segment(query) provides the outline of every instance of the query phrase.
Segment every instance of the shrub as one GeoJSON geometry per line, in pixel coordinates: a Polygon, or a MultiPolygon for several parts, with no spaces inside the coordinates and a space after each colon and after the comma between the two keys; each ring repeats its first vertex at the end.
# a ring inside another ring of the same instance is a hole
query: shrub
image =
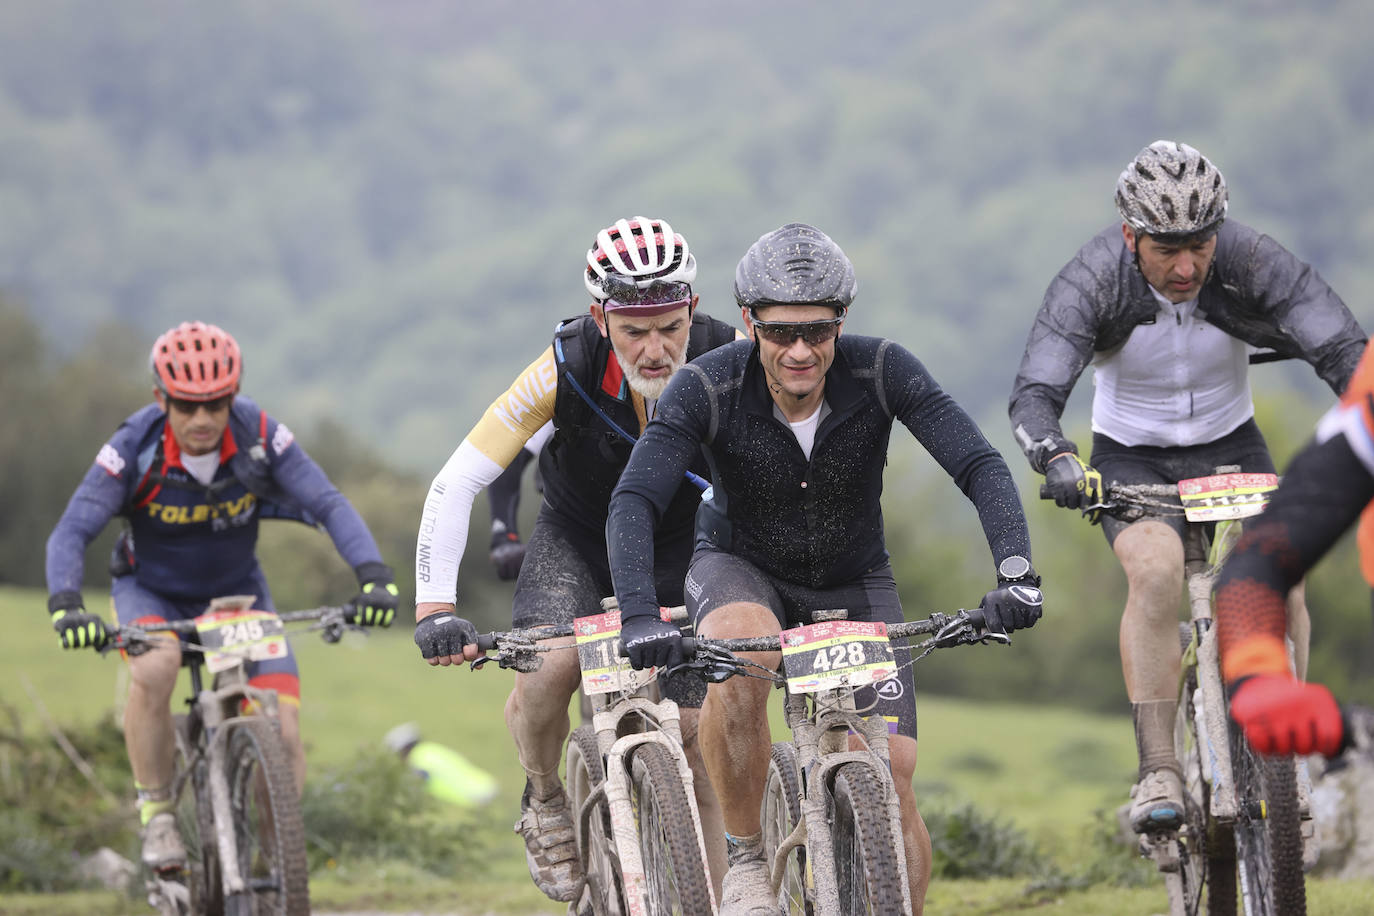
{"type": "Polygon", "coordinates": [[[1008,823],[981,813],[970,802],[951,809],[936,808],[923,814],[933,845],[933,876],[947,878],[975,878],[1010,877],[1035,873],[1044,867],[1044,858],[1024,833],[1008,823]]]}
{"type": "Polygon", "coordinates": [[[430,796],[421,781],[397,756],[383,749],[363,749],[346,765],[324,770],[307,784],[302,803],[311,867],[361,860],[400,860],[438,875],[453,876],[473,869],[487,857],[488,841],[478,816],[430,796]]]}

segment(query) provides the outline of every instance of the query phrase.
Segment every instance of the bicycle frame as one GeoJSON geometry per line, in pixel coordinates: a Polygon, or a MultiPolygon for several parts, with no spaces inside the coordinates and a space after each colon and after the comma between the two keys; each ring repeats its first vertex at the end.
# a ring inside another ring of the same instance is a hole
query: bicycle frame
{"type": "MultiPolygon", "coordinates": [[[[1286,845],[1296,839],[1293,817],[1301,815],[1301,801],[1292,800],[1305,794],[1306,778],[1302,767],[1279,778],[1277,800],[1254,798],[1255,775],[1248,773],[1244,749],[1240,761],[1246,785],[1241,786],[1233,753],[1241,747],[1229,718],[1212,607],[1212,588],[1219,569],[1241,535],[1242,519],[1261,510],[1264,482],[1223,480],[1240,469],[1218,466],[1213,477],[1180,482],[1171,514],[1188,518],[1184,532],[1184,573],[1187,590],[1189,620],[1183,633],[1175,740],[1184,777],[1185,806],[1192,812],[1181,827],[1141,834],[1140,849],[1163,874],[1172,914],[1197,913],[1204,887],[1208,888],[1208,906],[1230,910],[1237,902],[1231,895],[1237,875],[1247,914],[1257,905],[1264,911],[1278,900],[1268,895],[1294,893],[1292,872],[1273,885],[1264,870],[1273,830],[1284,830],[1286,845]],[[1274,815],[1289,827],[1269,826],[1271,804],[1288,813],[1274,815]],[[1226,852],[1233,843],[1237,854],[1234,864],[1227,864],[1226,852]],[[1256,824],[1262,822],[1265,840],[1256,840],[1256,824]],[[1216,525],[1209,544],[1205,525],[1210,521],[1216,525]]],[[[1170,497],[1172,486],[1148,484],[1113,488],[1113,500],[1096,508],[1119,511],[1147,505],[1168,510],[1167,506],[1152,499],[1170,497]]],[[[1311,820],[1296,823],[1304,845],[1311,837],[1311,820]]],[[[1295,886],[1301,895],[1300,872],[1295,886]]]]}

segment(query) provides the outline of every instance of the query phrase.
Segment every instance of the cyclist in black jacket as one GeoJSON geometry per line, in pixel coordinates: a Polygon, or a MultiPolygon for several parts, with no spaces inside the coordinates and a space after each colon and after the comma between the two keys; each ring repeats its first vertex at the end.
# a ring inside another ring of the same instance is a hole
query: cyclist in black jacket
{"type": "MultiPolygon", "coordinates": [[[[1029,539],[1018,495],[1006,464],[971,420],[910,352],[890,340],[839,334],[857,288],[850,260],[828,236],[806,224],[789,224],[758,239],[738,265],[734,291],[753,341],[736,341],[694,360],[671,380],[612,497],[606,539],[627,649],[635,667],[671,664],[681,659],[680,632],[659,619],[654,570],[654,529],[677,491],[679,478],[704,448],[714,485],[698,514],[698,538],[684,590],[699,632],[711,639],[765,635],[808,621],[812,610],[847,607],[851,619],[900,622],[902,613],[884,541],[880,499],[891,426],[900,419],[977,507],[999,582],[984,600],[991,626],[1008,630],[1031,626],[1041,614],[1040,582],[1029,563],[1029,539]]],[[[722,912],[775,913],[762,857],[759,813],[771,742],[766,715],[768,682],[738,677],[710,687],[701,713],[700,744],[724,810],[732,863],[722,891],[722,912]]],[[[917,748],[914,691],[910,668],[858,701],[892,721],[891,766],[900,798],[913,905],[919,914],[930,875],[930,841],[911,792],[917,748]]],[[[778,655],[760,654],[761,663],[776,666],[778,655]]]]}

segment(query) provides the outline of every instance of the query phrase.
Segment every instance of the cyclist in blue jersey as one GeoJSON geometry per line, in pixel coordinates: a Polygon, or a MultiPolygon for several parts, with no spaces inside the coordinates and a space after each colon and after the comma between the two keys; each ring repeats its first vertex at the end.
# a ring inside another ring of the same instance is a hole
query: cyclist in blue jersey
{"type": "MultiPolygon", "coordinates": [[[[156,339],[150,358],[156,402],[129,416],[98,453],[47,542],[48,611],[63,648],[101,648],[108,639],[102,619],[86,610],[80,592],[86,547],[116,515],[126,519],[111,562],[113,607],[120,626],[194,618],[218,595],[254,595],[257,609],[274,611],[272,599],[255,554],[259,518],[289,518],[324,527],[356,575],[361,590],[353,600],[355,624],[389,626],[399,601],[394,578],[362,518],[294,439],[292,432],[239,393],[243,359],[235,339],[216,326],[186,321],[156,339]]],[[[173,772],[175,740],[169,703],[180,664],[180,652],[170,643],[128,660],[132,679],[123,726],[144,827],[142,861],[156,871],[183,868],[187,857],[171,811],[170,784],[173,772]]],[[[249,663],[249,683],[278,692],[281,729],[299,789],[304,781],[304,756],[299,727],[299,683],[296,661],[289,651],[285,658],[249,663]]]]}

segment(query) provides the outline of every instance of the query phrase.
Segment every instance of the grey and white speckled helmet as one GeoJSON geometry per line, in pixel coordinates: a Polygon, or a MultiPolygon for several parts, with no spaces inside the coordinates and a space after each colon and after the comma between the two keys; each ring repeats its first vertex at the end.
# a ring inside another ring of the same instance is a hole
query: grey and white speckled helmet
{"type": "Polygon", "coordinates": [[[735,281],[735,297],[740,307],[751,308],[761,305],[831,303],[847,309],[855,297],[858,287],[851,262],[835,242],[815,227],[801,223],[790,223],[760,237],[745,254],[737,266],[735,281]]]}
{"type": "Polygon", "coordinates": [[[1213,228],[1226,217],[1228,196],[1225,180],[1220,171],[1196,149],[1180,142],[1159,140],[1144,148],[1128,165],[1118,178],[1115,197],[1117,208],[1123,220],[1137,233],[1172,236],[1190,235],[1213,228]]]}

